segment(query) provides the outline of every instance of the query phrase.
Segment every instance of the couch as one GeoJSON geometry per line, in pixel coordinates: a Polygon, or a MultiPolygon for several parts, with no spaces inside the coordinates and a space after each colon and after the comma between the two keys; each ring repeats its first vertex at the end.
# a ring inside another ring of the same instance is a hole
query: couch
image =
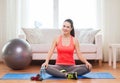
{"type": "MultiPolygon", "coordinates": [[[[60,34],[61,32],[61,30],[59,29],[46,29],[30,28],[22,28],[22,30],[23,32],[18,35],[18,37],[24,39],[29,42],[32,48],[32,54],[33,52],[32,59],[33,60],[45,60],[46,57],[49,49],[54,38],[60,34]]],[[[102,51],[102,35],[100,29],[94,29],[91,28],[87,29],[75,29],[75,36],[78,40],[80,43],[80,50],[84,57],[88,60],[98,60],[100,66],[101,64],[102,66],[102,58],[103,60],[102,51]]],[[[51,60],[55,60],[57,56],[57,54],[56,50],[55,50],[51,59],[51,60]]],[[[74,59],[77,60],[78,60],[77,55],[76,57],[76,52],[74,52],[74,59]]]]}

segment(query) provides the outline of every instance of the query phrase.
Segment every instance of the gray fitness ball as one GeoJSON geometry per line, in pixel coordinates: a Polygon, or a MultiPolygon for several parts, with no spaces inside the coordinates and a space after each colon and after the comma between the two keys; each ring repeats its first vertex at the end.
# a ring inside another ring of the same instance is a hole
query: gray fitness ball
{"type": "Polygon", "coordinates": [[[3,46],[2,52],[2,56],[4,61],[7,66],[11,68],[16,70],[20,69],[24,69],[26,67],[31,63],[32,59],[32,53],[30,44],[26,41],[22,39],[13,39],[9,41],[3,46]]]}

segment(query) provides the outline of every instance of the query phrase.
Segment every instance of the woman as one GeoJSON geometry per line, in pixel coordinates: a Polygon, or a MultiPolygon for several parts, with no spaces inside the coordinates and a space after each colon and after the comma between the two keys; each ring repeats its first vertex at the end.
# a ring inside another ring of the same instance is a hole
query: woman
{"type": "Polygon", "coordinates": [[[59,77],[71,79],[77,79],[78,74],[79,75],[83,75],[89,72],[90,72],[90,71],[92,67],[92,66],[82,55],[80,51],[79,43],[77,39],[75,37],[73,22],[71,19],[66,19],[63,24],[62,30],[62,34],[54,39],[54,40],[50,49],[48,53],[48,55],[45,62],[41,65],[45,67],[47,73],[48,73],[54,76],[59,77]],[[56,47],[58,55],[56,61],[56,64],[54,65],[50,65],[48,64],[51,57],[52,56],[55,49],[56,47]],[[74,49],[75,50],[80,61],[82,61],[84,63],[86,64],[80,65],[75,65],[75,62],[73,58],[74,53],[74,49]]]}

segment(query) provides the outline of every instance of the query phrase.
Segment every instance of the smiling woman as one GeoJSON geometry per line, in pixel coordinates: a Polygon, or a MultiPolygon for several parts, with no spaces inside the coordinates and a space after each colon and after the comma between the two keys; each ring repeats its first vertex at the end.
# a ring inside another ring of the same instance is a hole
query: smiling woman
{"type": "MultiPolygon", "coordinates": [[[[77,79],[78,74],[79,75],[83,75],[91,71],[92,65],[88,62],[86,58],[85,59],[80,51],[79,44],[79,43],[77,39],[76,40],[74,33],[73,34],[74,30],[74,28],[73,21],[71,19],[67,19],[63,22],[62,33],[63,34],[61,34],[54,39],[51,46],[49,50],[46,58],[44,63],[42,65],[42,69],[44,66],[45,71],[49,74],[56,77],[63,78],[73,79],[77,79]],[[57,56],[55,65],[53,65],[49,64],[49,62],[51,58],[53,55],[55,48],[57,51],[57,56]],[[74,55],[74,51],[75,49],[78,59],[84,63],[84,64],[75,65],[77,64],[75,64],[74,55]],[[63,71],[64,69],[64,73],[63,71]]],[[[41,72],[41,68],[40,71],[40,77],[42,73],[41,72]]]]}

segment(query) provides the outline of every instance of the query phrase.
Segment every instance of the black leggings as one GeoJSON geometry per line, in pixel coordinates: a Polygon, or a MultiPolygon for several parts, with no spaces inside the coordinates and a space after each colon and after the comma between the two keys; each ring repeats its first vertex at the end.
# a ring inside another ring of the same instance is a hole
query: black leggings
{"type": "Polygon", "coordinates": [[[60,72],[60,70],[64,70],[63,69],[67,71],[67,73],[76,72],[77,72],[78,75],[83,75],[90,72],[90,70],[85,66],[87,65],[49,65],[46,70],[47,73],[54,76],[59,77],[65,78],[66,77],[65,73],[60,72]]]}

